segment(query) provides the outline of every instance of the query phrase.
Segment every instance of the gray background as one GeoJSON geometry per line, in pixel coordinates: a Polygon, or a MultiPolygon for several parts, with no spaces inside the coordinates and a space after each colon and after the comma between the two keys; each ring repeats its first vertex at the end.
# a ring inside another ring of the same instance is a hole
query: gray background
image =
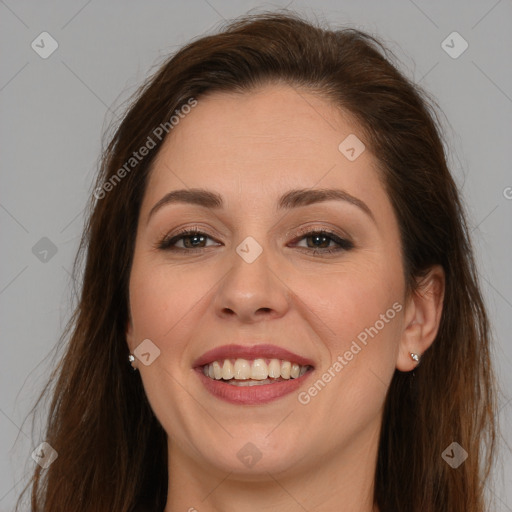
{"type": "Polygon", "coordinates": [[[0,279],[1,337],[0,387],[0,511],[10,511],[34,463],[29,454],[43,440],[40,426],[31,431],[30,421],[24,421],[51,368],[52,350],[69,316],[73,294],[70,274],[83,223],[83,208],[90,193],[101,146],[101,136],[116,109],[163,57],[191,39],[214,29],[220,22],[252,10],[284,6],[337,24],[354,26],[379,35],[402,60],[404,72],[431,92],[444,112],[451,167],[467,203],[482,284],[493,324],[496,341],[494,351],[501,384],[499,417],[502,424],[501,466],[496,473],[492,491],[497,500],[496,511],[512,511],[512,459],[509,448],[512,440],[512,346],[509,333],[512,329],[512,274],[509,267],[512,253],[512,179],[510,153],[512,126],[512,0],[429,2],[425,0],[281,2],[206,0],[134,2],[67,1],[51,2],[0,0],[0,38],[2,49],[0,72],[0,144],[1,166],[0,221],[2,232],[0,279]],[[43,30],[49,32],[60,46],[48,59],[42,59],[30,46],[43,30]],[[467,50],[457,58],[450,57],[440,44],[455,30],[470,44],[467,50]],[[44,236],[51,240],[58,252],[41,253],[48,241],[39,242],[44,236]]]}

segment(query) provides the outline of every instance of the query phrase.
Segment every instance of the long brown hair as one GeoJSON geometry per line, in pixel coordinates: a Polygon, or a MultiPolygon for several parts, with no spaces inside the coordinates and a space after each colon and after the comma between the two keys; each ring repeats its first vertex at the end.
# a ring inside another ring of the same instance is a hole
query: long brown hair
{"type": "Polygon", "coordinates": [[[413,376],[395,371],[386,401],[375,478],[375,502],[382,512],[482,512],[484,508],[484,486],[492,464],[495,441],[495,393],[490,354],[488,319],[481,296],[463,207],[447,164],[435,102],[397,70],[392,54],[374,37],[355,29],[329,30],[305,21],[293,14],[279,12],[247,16],[231,23],[219,33],[198,39],[171,56],[139,90],[104,153],[94,194],[74,271],[83,270],[81,295],[66,335],[66,352],[44,391],[52,396],[45,439],[60,455],[46,471],[37,466],[29,487],[33,512],[128,511],[142,503],[156,511],[165,508],[168,481],[166,435],[149,406],[138,373],[133,375],[127,362],[128,350],[125,335],[128,317],[128,284],[140,206],[152,163],[165,137],[155,137],[153,132],[193,98],[199,101],[207,93],[218,91],[246,92],[264,84],[282,82],[298,89],[315,91],[355,117],[378,161],[382,177],[400,227],[408,289],[414,294],[417,280],[433,264],[443,265],[446,276],[445,302],[438,335],[413,376]],[[440,455],[455,440],[470,456],[455,470],[440,455]],[[151,136],[155,146],[143,160],[126,170],[126,162],[151,136]]]}

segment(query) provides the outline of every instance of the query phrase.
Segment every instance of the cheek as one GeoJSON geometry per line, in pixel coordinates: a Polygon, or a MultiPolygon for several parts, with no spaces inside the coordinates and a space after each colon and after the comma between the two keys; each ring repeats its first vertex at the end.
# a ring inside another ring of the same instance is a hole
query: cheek
{"type": "Polygon", "coordinates": [[[308,389],[302,399],[314,399],[316,406],[332,418],[352,417],[359,426],[371,420],[382,407],[386,391],[395,371],[401,329],[403,280],[399,255],[389,260],[369,253],[366,258],[358,258],[346,263],[342,271],[337,272],[313,273],[300,276],[296,281],[298,295],[312,315],[319,327],[317,334],[319,351],[322,355],[318,378],[327,383],[325,393],[321,384],[308,389]]]}
{"type": "Polygon", "coordinates": [[[334,272],[330,270],[295,275],[293,288],[296,294],[321,322],[326,333],[332,341],[329,344],[332,352],[346,350],[346,346],[362,332],[376,324],[382,336],[385,331],[396,341],[399,324],[396,320],[399,315],[396,309],[402,309],[397,306],[393,309],[393,304],[400,303],[403,295],[403,281],[399,255],[396,260],[386,260],[369,255],[366,259],[358,257],[346,262],[341,270],[334,272]]]}
{"type": "Polygon", "coordinates": [[[194,308],[200,307],[202,300],[206,299],[208,292],[214,284],[215,280],[209,279],[207,270],[199,270],[193,272],[163,263],[157,264],[145,261],[134,261],[130,283],[130,303],[134,332],[140,336],[162,340],[172,331],[179,331],[181,325],[186,325],[188,317],[193,316],[194,308]]]}
{"type": "Polygon", "coordinates": [[[130,281],[130,306],[133,331],[131,343],[133,348],[145,339],[149,339],[160,348],[159,357],[150,366],[138,365],[146,395],[154,412],[168,433],[173,432],[183,439],[188,439],[187,428],[187,407],[182,404],[190,404],[190,396],[185,386],[179,385],[191,370],[185,364],[187,360],[184,356],[198,319],[197,315],[203,306],[205,300],[216,280],[210,282],[205,270],[191,272],[182,268],[165,263],[156,263],[149,258],[135,254],[130,281]]]}
{"type": "MultiPolygon", "coordinates": [[[[323,354],[318,378],[327,382],[327,391],[318,393],[317,407],[326,409],[331,416],[344,415],[365,423],[381,408],[387,389],[395,370],[402,325],[402,288],[401,265],[371,263],[373,264],[348,266],[343,271],[335,274],[302,276],[297,284],[297,290],[306,307],[313,312],[311,318],[317,318],[319,347],[323,354]]],[[[317,394],[313,388],[311,396],[317,394]]]]}

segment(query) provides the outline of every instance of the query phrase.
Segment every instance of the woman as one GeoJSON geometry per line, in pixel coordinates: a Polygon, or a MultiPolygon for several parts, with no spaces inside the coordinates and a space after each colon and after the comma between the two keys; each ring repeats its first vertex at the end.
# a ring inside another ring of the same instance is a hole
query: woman
{"type": "Polygon", "coordinates": [[[171,57],[141,89],[106,149],[81,247],[86,259],[81,300],[71,323],[68,350],[51,381],[55,386],[45,440],[59,456],[44,470],[36,466],[30,502],[34,511],[209,511],[246,510],[480,512],[485,509],[484,488],[493,457],[495,396],[490,356],[488,321],[480,292],[461,201],[447,165],[434,111],[418,88],[401,75],[377,40],[358,30],[327,31],[288,14],[267,14],[240,19],[218,34],[196,40],[171,57]]]}

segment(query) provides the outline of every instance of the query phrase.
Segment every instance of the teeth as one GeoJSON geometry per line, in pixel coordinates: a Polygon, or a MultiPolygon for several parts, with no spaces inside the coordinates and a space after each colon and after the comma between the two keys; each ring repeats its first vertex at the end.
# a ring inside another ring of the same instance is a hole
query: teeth
{"type": "Polygon", "coordinates": [[[237,359],[235,362],[234,367],[234,378],[238,380],[248,379],[246,375],[249,375],[251,372],[251,368],[250,363],[246,360],[241,359],[237,359]]]}
{"type": "Polygon", "coordinates": [[[279,378],[281,375],[281,366],[280,361],[276,359],[272,359],[269,364],[268,367],[268,376],[272,378],[279,378]]]}
{"type": "Polygon", "coordinates": [[[275,379],[266,379],[262,380],[243,380],[239,381],[235,380],[228,381],[230,385],[232,385],[240,387],[247,387],[268,384],[275,382],[275,379]]]}
{"type": "MultiPolygon", "coordinates": [[[[234,377],[234,369],[233,365],[229,360],[225,360],[222,369],[222,377],[224,380],[228,380],[234,377]]],[[[209,367],[211,366],[213,365],[209,365],[209,367]]],[[[211,373],[209,370],[209,374],[211,373]]]]}
{"type": "Polygon", "coordinates": [[[220,380],[222,377],[222,369],[220,365],[216,360],[213,364],[214,376],[215,379],[220,380]]]}
{"type": "Polygon", "coordinates": [[[203,371],[204,375],[216,380],[232,380],[231,384],[248,386],[259,384],[264,384],[272,382],[278,379],[288,380],[297,378],[305,374],[310,367],[306,365],[304,366],[288,361],[282,361],[278,359],[272,359],[268,362],[264,359],[260,358],[253,361],[242,359],[236,359],[233,364],[228,358],[222,362],[218,361],[203,366],[203,371]]]}
{"type": "Polygon", "coordinates": [[[281,374],[282,378],[286,379],[290,379],[291,362],[287,361],[283,361],[281,365],[281,374]]]}
{"type": "Polygon", "coordinates": [[[268,378],[268,368],[266,362],[262,359],[255,359],[252,365],[250,377],[254,380],[264,380],[268,378]]]}

